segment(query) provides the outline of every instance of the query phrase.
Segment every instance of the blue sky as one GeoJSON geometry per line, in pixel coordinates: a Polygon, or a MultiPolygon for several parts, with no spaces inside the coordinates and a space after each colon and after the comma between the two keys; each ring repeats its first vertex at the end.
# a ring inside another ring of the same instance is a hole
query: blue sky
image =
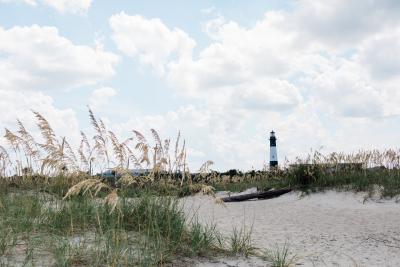
{"type": "Polygon", "coordinates": [[[1,126],[13,129],[16,119],[20,118],[35,132],[30,109],[39,110],[52,124],[60,136],[68,136],[75,145],[79,144],[79,129],[91,133],[87,110],[87,104],[122,138],[131,135],[132,128],[142,131],[151,139],[150,128],[156,128],[164,138],[174,138],[180,129],[188,144],[188,156],[192,169],[197,169],[205,160],[213,160],[217,169],[238,168],[242,169],[261,168],[268,158],[268,131],[275,129],[278,139],[278,156],[280,160],[306,154],[312,148],[326,151],[353,151],[364,149],[398,147],[400,85],[400,4],[393,0],[374,1],[342,0],[323,2],[307,0],[267,1],[189,1],[23,0],[0,0],[0,97],[0,111],[7,114],[0,119],[1,126]]]}
{"type": "MultiPolygon", "coordinates": [[[[43,26],[53,26],[57,28],[60,35],[67,38],[76,44],[93,46],[97,40],[103,44],[105,50],[119,53],[114,43],[110,37],[112,33],[108,21],[112,15],[123,11],[130,14],[139,14],[149,18],[159,18],[167,25],[180,28],[196,38],[198,51],[206,46],[211,42],[202,29],[205,22],[213,16],[207,12],[218,14],[223,11],[225,17],[235,19],[245,25],[252,25],[261,18],[266,10],[277,8],[286,9],[289,5],[285,1],[255,2],[251,5],[242,4],[238,5],[233,1],[223,1],[219,2],[211,1],[155,1],[103,1],[93,1],[90,7],[84,14],[62,13],[45,5],[30,6],[20,2],[14,3],[3,3],[0,10],[1,26],[5,28],[11,28],[15,26],[27,26],[35,24],[43,26]]],[[[111,105],[124,106],[126,112],[115,112],[113,121],[128,119],[118,114],[129,112],[132,105],[146,114],[157,114],[161,112],[166,112],[181,105],[182,101],[177,96],[167,89],[165,84],[152,74],[149,70],[142,67],[132,60],[122,59],[120,63],[116,68],[118,74],[101,84],[105,86],[110,86],[117,89],[121,97],[115,100],[111,105]]],[[[71,108],[85,112],[92,87],[86,87],[81,90],[76,89],[59,91],[49,91],[48,94],[52,96],[57,106],[61,108],[71,108]]],[[[83,119],[87,117],[86,114],[81,114],[83,119]]]]}

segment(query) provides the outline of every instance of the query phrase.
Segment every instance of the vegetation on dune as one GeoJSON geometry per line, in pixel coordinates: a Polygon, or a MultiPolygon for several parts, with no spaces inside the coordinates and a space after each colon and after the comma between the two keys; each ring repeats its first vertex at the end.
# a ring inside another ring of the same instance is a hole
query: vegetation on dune
{"type": "Polygon", "coordinates": [[[81,141],[78,149],[74,150],[65,137],[57,137],[47,120],[39,112],[34,112],[42,138],[41,142],[36,141],[32,135],[28,132],[21,121],[17,121],[18,129],[15,133],[5,128],[5,137],[12,151],[10,154],[4,147],[0,147],[0,175],[4,177],[9,176],[42,176],[51,177],[59,175],[75,175],[83,173],[92,174],[94,170],[101,171],[111,167],[121,171],[131,167],[152,169],[153,175],[162,172],[185,174],[188,170],[186,162],[186,155],[185,140],[181,141],[180,133],[176,139],[174,152],[170,151],[170,139],[162,140],[156,130],[150,129],[155,143],[153,147],[140,131],[132,130],[133,136],[126,139],[121,142],[114,133],[106,128],[105,124],[101,119],[97,119],[89,108],[89,116],[95,132],[93,138],[88,138],[86,134],[81,131],[81,141]],[[136,139],[136,144],[132,143],[136,139]]]}
{"type": "Polygon", "coordinates": [[[394,197],[400,195],[400,150],[389,149],[382,151],[377,150],[365,151],[361,151],[352,154],[338,153],[332,153],[325,155],[318,151],[314,151],[305,158],[298,158],[293,162],[287,162],[280,168],[276,168],[266,171],[254,171],[232,175],[220,175],[216,176],[211,183],[216,190],[229,191],[242,191],[250,187],[256,187],[260,190],[268,190],[272,188],[290,188],[307,192],[314,192],[329,189],[359,191],[363,191],[373,194],[377,194],[383,197],[394,197]]]}
{"type": "Polygon", "coordinates": [[[354,154],[334,153],[324,155],[317,151],[310,155],[305,160],[297,159],[296,164],[292,164],[289,168],[285,177],[286,183],[291,186],[302,190],[313,191],[322,190],[332,188],[343,190],[365,191],[371,193],[375,193],[379,194],[383,197],[393,197],[400,194],[400,150],[389,149],[384,151],[375,150],[369,151],[360,151],[354,154]]]}
{"type": "MultiPolygon", "coordinates": [[[[196,218],[188,219],[184,214],[177,198],[200,192],[211,195],[220,190],[241,191],[254,186],[260,190],[291,188],[308,192],[334,188],[344,190],[367,191],[370,195],[378,193],[383,197],[392,197],[400,195],[400,150],[362,151],[354,154],[334,153],[324,155],[316,150],[304,159],[297,159],[292,163],[287,162],[280,168],[242,173],[234,170],[222,173],[211,170],[212,161],[206,161],[196,173],[190,172],[186,159],[186,144],[179,134],[172,144],[170,139],[162,140],[156,130],[151,129],[153,143],[149,142],[141,132],[133,130],[132,136],[122,141],[89,109],[89,115],[95,134],[91,138],[82,132],[79,147],[74,150],[65,137],[58,137],[46,119],[38,111],[34,113],[42,138],[38,142],[18,119],[16,132],[5,128],[5,136],[10,150],[0,146],[0,266],[26,265],[69,266],[89,265],[94,266],[147,266],[162,265],[173,262],[175,258],[199,256],[221,253],[249,256],[257,251],[252,242],[251,233],[248,229],[234,229],[230,237],[222,237],[213,226],[206,226],[199,223],[196,218]],[[111,167],[120,179],[110,180],[95,174],[111,167]],[[132,175],[130,168],[146,169],[151,170],[141,175],[132,175]],[[45,258],[50,262],[36,262],[45,258]]],[[[269,251],[265,256],[277,266],[290,266],[294,262],[286,246],[269,251]]]]}
{"type": "MultiPolygon", "coordinates": [[[[215,190],[209,184],[193,183],[186,161],[185,141],[181,142],[179,133],[175,145],[175,151],[169,152],[170,140],[161,141],[159,135],[155,130],[151,130],[155,145],[151,145],[139,131],[133,131],[134,136],[121,142],[112,131],[107,130],[103,121],[97,118],[89,111],[90,118],[96,134],[90,139],[83,132],[79,148],[75,151],[64,137],[58,138],[45,118],[40,113],[34,112],[43,141],[38,142],[27,131],[22,123],[18,120],[18,129],[15,133],[7,129],[5,135],[12,152],[8,152],[4,147],[0,147],[0,167],[1,171],[0,188],[0,266],[27,265],[68,266],[82,265],[101,266],[150,266],[167,264],[180,257],[203,256],[218,253],[227,253],[224,238],[215,230],[215,226],[203,226],[195,218],[187,219],[176,197],[198,192],[213,194],[215,190]],[[94,170],[101,171],[111,166],[115,166],[114,170],[120,178],[116,183],[93,174],[94,170]],[[129,172],[130,167],[151,169],[146,175],[134,176],[129,172]]],[[[208,160],[201,168],[199,175],[204,176],[212,162],[208,160]]]]}
{"type": "Polygon", "coordinates": [[[132,130],[132,136],[122,141],[89,109],[89,117],[95,133],[91,138],[81,131],[81,143],[75,151],[65,137],[58,137],[46,119],[39,112],[33,112],[42,137],[38,142],[18,119],[16,132],[5,128],[5,136],[11,150],[0,146],[0,176],[10,185],[29,188],[37,186],[44,190],[65,196],[69,189],[78,193],[87,193],[90,187],[95,186],[101,195],[104,191],[112,192],[112,187],[118,186],[118,196],[134,196],[144,190],[163,195],[174,195],[183,196],[202,191],[212,194],[213,188],[218,190],[241,191],[254,185],[261,190],[287,187],[303,190],[319,190],[329,188],[335,188],[362,191],[370,191],[379,187],[383,196],[397,196],[400,192],[400,150],[370,151],[360,151],[354,154],[334,153],[324,155],[317,151],[312,152],[304,159],[297,158],[293,163],[285,162],[284,167],[260,171],[252,171],[244,173],[234,170],[223,173],[211,171],[212,161],[207,161],[202,165],[197,173],[190,172],[186,159],[186,144],[179,133],[174,143],[169,139],[162,140],[157,131],[151,128],[153,143],[149,142],[143,134],[136,130],[132,130]],[[96,171],[101,172],[111,166],[120,179],[116,182],[112,181],[105,184],[92,174],[96,171]],[[130,168],[146,169],[151,170],[143,175],[134,176],[129,172],[130,168]],[[75,190],[86,184],[87,188],[82,190],[75,190]]]}
{"type": "MultiPolygon", "coordinates": [[[[65,137],[57,137],[47,120],[38,111],[34,113],[42,137],[39,142],[28,132],[21,121],[17,121],[18,129],[14,132],[5,128],[5,137],[11,149],[9,152],[5,147],[0,146],[0,177],[10,185],[26,188],[37,186],[44,190],[64,195],[68,189],[82,181],[102,178],[93,176],[94,172],[102,173],[106,169],[112,168],[117,177],[121,177],[116,185],[115,180],[107,182],[125,189],[129,188],[128,192],[135,192],[139,188],[153,186],[161,181],[165,184],[160,190],[167,188],[174,189],[186,186],[187,181],[191,182],[191,176],[186,161],[186,145],[179,132],[174,145],[174,152],[171,148],[171,139],[162,140],[156,130],[150,129],[155,143],[151,144],[137,129],[132,131],[132,136],[122,141],[118,139],[114,132],[107,129],[103,121],[95,117],[94,113],[89,108],[89,117],[95,133],[90,139],[85,133],[81,132],[81,141],[78,149],[74,150],[65,137]],[[151,170],[144,175],[134,176],[129,172],[129,168],[151,170]]],[[[200,174],[207,171],[212,162],[207,160],[200,169],[200,174]]],[[[108,189],[98,181],[99,190],[108,189]]]]}
{"type": "Polygon", "coordinates": [[[51,195],[38,194],[34,191],[11,194],[0,194],[0,264],[14,266],[18,260],[25,261],[32,265],[40,265],[40,254],[47,253],[52,266],[71,266],[75,263],[93,266],[152,266],[168,263],[176,256],[199,256],[206,255],[214,251],[223,251],[216,239],[217,233],[213,227],[204,227],[198,223],[189,221],[184,215],[176,198],[166,197],[156,197],[146,194],[134,199],[121,199],[115,207],[111,201],[98,202],[92,198],[77,196],[64,201],[51,195]],[[32,247],[31,254],[15,251],[16,246],[32,247]]]}
{"type": "Polygon", "coordinates": [[[290,252],[289,245],[286,241],[282,246],[276,245],[274,248],[264,251],[263,256],[268,261],[272,262],[272,267],[287,267],[296,266],[296,261],[297,263],[298,257],[295,255],[291,255],[290,252]]]}

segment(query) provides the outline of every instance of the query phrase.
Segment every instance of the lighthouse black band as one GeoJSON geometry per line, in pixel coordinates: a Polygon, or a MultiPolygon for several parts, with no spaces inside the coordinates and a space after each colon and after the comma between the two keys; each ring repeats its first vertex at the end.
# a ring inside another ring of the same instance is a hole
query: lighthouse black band
{"type": "Polygon", "coordinates": [[[270,146],[276,146],[276,138],[270,138],[270,146]]]}
{"type": "Polygon", "coordinates": [[[270,161],[270,167],[274,167],[278,165],[278,161],[270,161]]]}

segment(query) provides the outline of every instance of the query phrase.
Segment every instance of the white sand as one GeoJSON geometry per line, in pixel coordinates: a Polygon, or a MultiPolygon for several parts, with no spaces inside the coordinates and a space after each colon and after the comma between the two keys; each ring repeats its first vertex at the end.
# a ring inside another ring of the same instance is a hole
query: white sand
{"type": "Polygon", "coordinates": [[[296,263],[306,266],[400,266],[400,203],[396,203],[395,200],[383,201],[376,201],[370,200],[364,203],[364,194],[327,191],[328,192],[312,194],[301,198],[299,193],[290,193],[274,199],[229,203],[224,207],[215,203],[212,198],[205,196],[197,196],[185,198],[185,209],[188,214],[192,214],[197,211],[199,219],[202,223],[216,223],[218,229],[225,234],[229,234],[234,226],[253,225],[253,238],[256,246],[263,249],[274,248],[277,244],[281,246],[288,241],[291,251],[299,257],[296,263]]]}

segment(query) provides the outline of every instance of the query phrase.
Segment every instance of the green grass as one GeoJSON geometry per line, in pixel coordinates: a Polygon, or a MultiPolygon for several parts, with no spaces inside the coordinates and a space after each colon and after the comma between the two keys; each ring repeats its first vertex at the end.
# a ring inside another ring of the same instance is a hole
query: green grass
{"type": "Polygon", "coordinates": [[[217,253],[227,253],[226,249],[222,247],[221,235],[217,232],[214,225],[204,226],[195,219],[189,221],[183,212],[179,200],[175,197],[160,197],[146,193],[132,199],[121,198],[118,206],[112,213],[110,207],[88,197],[76,196],[64,201],[55,195],[44,194],[37,191],[23,191],[14,189],[7,192],[3,191],[0,195],[0,266],[15,265],[18,258],[25,266],[46,264],[39,261],[46,258],[56,266],[88,265],[93,266],[153,266],[165,264],[178,257],[212,256],[217,253]],[[79,243],[75,242],[76,238],[85,240],[79,243]],[[20,245],[25,248],[15,251],[20,245]],[[45,257],[40,255],[47,253],[45,257]]]}
{"type": "Polygon", "coordinates": [[[247,257],[253,254],[257,249],[254,245],[252,239],[252,228],[248,229],[244,226],[240,228],[238,228],[234,227],[229,240],[230,250],[234,255],[238,254],[243,255],[247,257]]]}
{"type": "Polygon", "coordinates": [[[293,188],[305,191],[318,191],[328,189],[334,189],[352,191],[359,191],[370,192],[374,190],[377,186],[381,188],[380,193],[382,197],[394,197],[400,194],[400,170],[394,169],[390,170],[386,169],[375,169],[367,170],[369,169],[353,170],[340,171],[333,173],[327,173],[320,170],[316,167],[311,167],[309,171],[301,169],[290,172],[283,178],[287,185],[293,188]]]}
{"type": "Polygon", "coordinates": [[[286,243],[282,246],[280,246],[276,245],[276,247],[272,249],[265,251],[263,256],[264,258],[272,263],[272,267],[287,267],[294,266],[296,263],[296,255],[290,255],[290,251],[288,243],[284,242],[286,243]]]}
{"type": "Polygon", "coordinates": [[[265,175],[257,178],[257,180],[236,178],[237,182],[231,182],[225,183],[219,182],[210,184],[218,191],[223,191],[240,192],[252,187],[256,187],[260,190],[267,190],[273,188],[291,188],[309,193],[332,189],[343,191],[353,191],[358,192],[362,191],[372,193],[376,188],[380,188],[379,194],[383,197],[387,197],[392,198],[400,195],[400,170],[396,169],[369,169],[339,171],[330,173],[325,171],[318,165],[311,165],[306,167],[301,167],[281,172],[274,176],[265,175]]]}
{"type": "Polygon", "coordinates": [[[191,223],[190,232],[188,236],[189,240],[189,244],[187,254],[188,256],[199,255],[205,255],[214,249],[221,247],[222,243],[220,234],[216,231],[216,225],[203,225],[197,220],[191,223]]]}
{"type": "MultiPolygon", "coordinates": [[[[284,188],[288,187],[307,192],[312,192],[330,189],[361,191],[369,192],[378,186],[382,189],[381,192],[382,197],[394,197],[400,194],[400,169],[349,169],[332,172],[326,172],[320,164],[308,164],[305,166],[301,166],[287,170],[283,170],[272,172],[260,172],[256,175],[244,174],[241,176],[234,176],[226,180],[221,179],[216,176],[215,179],[201,180],[201,177],[197,177],[198,183],[212,186],[218,191],[225,191],[238,192],[243,191],[251,187],[256,187],[260,190],[267,190],[273,188],[284,188]]],[[[198,192],[197,187],[193,186],[189,183],[185,183],[181,186],[179,180],[173,180],[167,173],[165,177],[158,177],[160,179],[139,185],[124,186],[119,189],[119,196],[128,198],[136,197],[146,194],[162,196],[173,196],[182,197],[191,195],[198,192]]],[[[73,181],[80,181],[86,177],[69,177],[59,176],[48,178],[38,176],[33,179],[23,179],[19,176],[11,185],[0,178],[0,191],[6,192],[14,189],[23,190],[31,190],[43,192],[62,197],[74,183],[73,181]]],[[[105,195],[101,192],[99,196],[105,195]]]]}
{"type": "MultiPolygon", "coordinates": [[[[223,237],[216,230],[215,225],[202,225],[195,218],[190,220],[185,216],[178,198],[199,192],[206,185],[211,185],[217,190],[237,192],[254,186],[263,191],[273,188],[290,188],[310,193],[330,189],[368,192],[370,196],[376,195],[377,188],[381,197],[395,197],[400,195],[400,170],[380,168],[370,169],[350,168],[343,170],[327,171],[323,164],[301,164],[296,168],[266,172],[259,172],[254,175],[243,174],[242,176],[222,177],[211,180],[197,179],[198,183],[185,182],[181,187],[180,181],[171,180],[169,176],[141,184],[118,188],[119,204],[113,212],[109,206],[102,204],[101,199],[112,190],[101,192],[96,200],[88,196],[77,195],[65,200],[61,200],[71,185],[83,180],[85,176],[67,176],[23,178],[19,177],[0,179],[0,266],[15,266],[18,259],[18,265],[33,265],[74,266],[78,265],[97,266],[154,266],[166,264],[179,257],[196,257],[211,256],[217,253],[248,256],[254,254],[257,250],[252,243],[251,230],[234,228],[229,237],[223,237]],[[74,242],[76,237],[81,238],[84,242],[74,242]],[[49,259],[45,264],[40,259],[49,259]]],[[[277,266],[289,266],[292,260],[286,246],[269,251],[269,259],[277,266]]]]}

